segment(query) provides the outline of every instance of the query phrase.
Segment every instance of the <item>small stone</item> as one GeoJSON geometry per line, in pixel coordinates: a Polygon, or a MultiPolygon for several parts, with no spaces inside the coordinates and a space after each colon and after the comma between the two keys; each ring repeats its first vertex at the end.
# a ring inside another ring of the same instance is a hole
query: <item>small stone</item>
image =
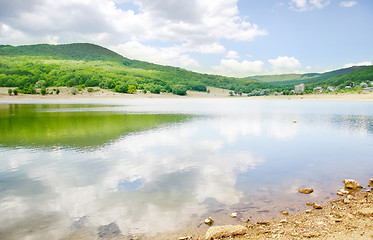
{"type": "Polygon", "coordinates": [[[228,225],[224,226],[216,226],[210,227],[206,233],[205,238],[207,240],[214,239],[218,239],[233,236],[246,234],[247,230],[247,228],[243,226],[239,225],[228,225]]]}
{"type": "Polygon", "coordinates": [[[342,222],[342,219],[338,218],[339,219],[335,219],[335,222],[342,222]]]}
{"type": "Polygon", "coordinates": [[[364,208],[358,211],[359,216],[360,215],[367,217],[373,217],[373,208],[364,208]]]}
{"type": "Polygon", "coordinates": [[[369,180],[369,186],[372,187],[373,187],[373,178],[369,180]]]}
{"type": "Polygon", "coordinates": [[[303,237],[307,238],[311,238],[318,237],[322,234],[318,232],[308,232],[304,234],[303,233],[303,237]]]}
{"type": "Polygon", "coordinates": [[[251,220],[247,218],[243,218],[240,220],[246,223],[249,223],[250,221],[251,220]]]}
{"type": "Polygon", "coordinates": [[[204,220],[204,223],[207,225],[211,226],[214,222],[214,220],[210,217],[208,217],[208,218],[204,220]]]}
{"type": "Polygon", "coordinates": [[[311,213],[312,211],[313,210],[309,209],[305,211],[307,214],[311,213]]]}
{"type": "Polygon", "coordinates": [[[179,240],[190,240],[192,238],[188,236],[189,237],[181,237],[177,239],[179,240]]]}
{"type": "Polygon", "coordinates": [[[290,214],[286,211],[284,211],[281,213],[285,216],[288,216],[290,214]]]}
{"type": "Polygon", "coordinates": [[[344,198],[343,201],[345,204],[348,204],[352,201],[348,198],[344,198]]]}
{"type": "Polygon", "coordinates": [[[237,218],[238,214],[235,212],[231,214],[232,219],[233,218],[237,218]]]}
{"type": "Polygon", "coordinates": [[[287,219],[283,219],[279,221],[281,222],[279,223],[287,223],[287,219]]]}
{"type": "Polygon", "coordinates": [[[350,192],[344,189],[339,189],[337,193],[337,195],[341,196],[346,195],[350,194],[348,193],[350,192]]]}
{"type": "Polygon", "coordinates": [[[299,193],[306,194],[311,194],[314,190],[311,188],[302,188],[298,190],[299,193]]]}
{"type": "Polygon", "coordinates": [[[309,202],[307,202],[306,205],[309,206],[313,206],[313,203],[309,202]]]}
{"type": "Polygon", "coordinates": [[[313,203],[314,210],[315,209],[322,209],[322,206],[316,203],[313,203]]]}
{"type": "Polygon", "coordinates": [[[266,221],[258,221],[257,224],[260,225],[270,225],[270,222],[266,221]]]}
{"type": "Polygon", "coordinates": [[[350,179],[345,179],[342,181],[345,185],[345,188],[348,189],[361,189],[362,187],[361,185],[354,180],[350,179]]]}

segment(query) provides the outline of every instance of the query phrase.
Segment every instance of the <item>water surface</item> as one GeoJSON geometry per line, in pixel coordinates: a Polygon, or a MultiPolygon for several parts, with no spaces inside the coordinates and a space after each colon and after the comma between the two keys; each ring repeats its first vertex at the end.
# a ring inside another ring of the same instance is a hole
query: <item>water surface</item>
{"type": "Polygon", "coordinates": [[[292,214],[305,208],[305,201],[324,202],[334,197],[343,178],[353,178],[365,185],[372,176],[373,132],[373,104],[369,102],[283,100],[218,99],[177,99],[86,100],[39,102],[3,102],[0,106],[0,125],[2,134],[0,140],[0,239],[58,239],[75,235],[88,238],[97,237],[103,226],[116,226],[124,236],[148,236],[154,238],[167,231],[189,228],[204,231],[207,227],[200,224],[205,217],[212,216],[217,224],[238,223],[242,217],[254,220],[277,218],[284,209],[292,214]],[[310,195],[299,195],[296,190],[301,187],[312,187],[316,191],[310,195]],[[230,219],[229,214],[234,211],[239,213],[238,219],[230,219]]]}

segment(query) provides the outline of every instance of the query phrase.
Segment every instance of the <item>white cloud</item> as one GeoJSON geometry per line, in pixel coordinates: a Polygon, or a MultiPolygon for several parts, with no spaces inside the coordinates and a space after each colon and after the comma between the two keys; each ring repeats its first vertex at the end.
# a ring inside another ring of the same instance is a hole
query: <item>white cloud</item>
{"type": "Polygon", "coordinates": [[[366,62],[351,63],[346,64],[342,67],[344,68],[348,68],[354,66],[368,66],[373,65],[373,63],[369,61],[364,61],[366,62]]]}
{"type": "Polygon", "coordinates": [[[301,63],[294,57],[282,56],[277,57],[279,58],[267,60],[272,65],[272,69],[273,73],[286,73],[293,72],[301,67],[301,63]]]}
{"type": "Polygon", "coordinates": [[[262,72],[263,62],[259,60],[253,61],[249,61],[245,60],[241,62],[238,61],[234,59],[222,59],[220,63],[220,65],[214,66],[212,66],[213,72],[217,74],[220,74],[228,76],[241,77],[245,77],[255,74],[253,75],[258,74],[262,72]]]}
{"type": "MultiPolygon", "coordinates": [[[[220,53],[226,49],[218,43],[222,39],[229,39],[241,41],[252,40],[259,36],[266,35],[266,31],[262,30],[256,25],[249,22],[240,16],[237,5],[237,0],[219,1],[208,0],[182,0],[178,1],[170,0],[138,0],[126,1],[136,4],[140,10],[130,9],[121,9],[116,4],[124,1],[112,0],[72,0],[64,1],[42,0],[32,0],[27,2],[27,7],[18,7],[22,1],[16,0],[11,3],[1,3],[0,12],[0,23],[25,35],[23,44],[27,44],[30,39],[37,39],[41,42],[52,37],[62,42],[80,42],[87,41],[97,43],[105,46],[122,44],[127,41],[134,40],[139,42],[154,41],[169,41],[176,42],[187,50],[204,53],[220,53]]],[[[9,43],[20,42],[17,38],[2,33],[0,39],[1,43],[9,43]]]]}
{"type": "Polygon", "coordinates": [[[359,3],[356,1],[342,1],[340,4],[341,7],[351,7],[356,5],[357,4],[359,3]]]}
{"type": "Polygon", "coordinates": [[[199,65],[197,61],[186,54],[182,53],[179,48],[175,48],[171,47],[167,48],[158,48],[147,45],[144,45],[139,42],[135,41],[129,41],[125,43],[117,46],[111,47],[111,49],[129,58],[141,60],[159,64],[166,65],[170,65],[179,66],[185,68],[197,68],[199,65]]]}
{"type": "Polygon", "coordinates": [[[239,59],[240,57],[236,51],[234,51],[230,50],[230,52],[229,50],[226,56],[227,59],[239,59]]]}
{"type": "Polygon", "coordinates": [[[309,11],[315,9],[321,9],[328,5],[330,2],[330,0],[291,0],[289,3],[289,9],[299,12],[309,11]]]}

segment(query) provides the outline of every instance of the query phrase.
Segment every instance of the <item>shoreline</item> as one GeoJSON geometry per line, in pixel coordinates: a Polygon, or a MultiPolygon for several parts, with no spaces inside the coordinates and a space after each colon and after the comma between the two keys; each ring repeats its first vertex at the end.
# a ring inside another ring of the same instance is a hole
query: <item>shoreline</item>
{"type": "Polygon", "coordinates": [[[251,222],[241,218],[242,224],[214,226],[209,227],[204,235],[184,236],[178,239],[203,239],[207,240],[214,239],[236,239],[240,240],[247,239],[318,239],[373,239],[373,196],[372,192],[373,184],[373,179],[371,179],[369,185],[361,190],[347,188],[347,183],[345,189],[340,189],[338,195],[345,190],[347,191],[344,195],[329,201],[321,206],[316,203],[310,206],[309,203],[305,204],[309,209],[305,211],[292,215],[285,212],[283,218],[271,221],[263,221],[251,222]]]}
{"type": "MultiPolygon", "coordinates": [[[[245,95],[241,96],[229,96],[230,90],[208,87],[211,93],[203,92],[188,91],[188,95],[184,96],[175,95],[171,93],[165,93],[157,94],[147,93],[145,94],[139,91],[134,94],[126,94],[114,92],[106,89],[102,89],[95,87],[93,92],[88,92],[87,88],[75,95],[71,95],[69,87],[59,87],[60,94],[51,94],[43,95],[37,94],[33,95],[29,94],[18,94],[17,96],[8,94],[8,89],[15,89],[13,88],[6,88],[2,87],[0,90],[0,100],[30,100],[49,99],[47,100],[56,99],[60,100],[67,99],[79,99],[102,98],[134,99],[159,98],[223,98],[246,99],[260,99],[303,100],[329,100],[368,101],[373,101],[373,92],[359,94],[355,93],[329,94],[292,95],[266,96],[255,96],[249,97],[245,95]]],[[[53,88],[52,87],[47,90],[52,92],[53,88]]]]}

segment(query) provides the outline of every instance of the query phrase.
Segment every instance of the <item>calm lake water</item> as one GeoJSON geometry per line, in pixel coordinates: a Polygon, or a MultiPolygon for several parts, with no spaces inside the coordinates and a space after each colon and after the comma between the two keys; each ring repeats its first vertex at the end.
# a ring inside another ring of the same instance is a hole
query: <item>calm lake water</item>
{"type": "Polygon", "coordinates": [[[54,101],[0,102],[0,239],[68,239],[77,236],[88,239],[118,235],[163,238],[162,234],[172,230],[180,237],[181,232],[205,231],[207,227],[202,223],[206,217],[211,216],[216,224],[239,223],[243,217],[253,221],[281,217],[281,211],[288,211],[292,214],[306,209],[305,202],[310,201],[324,203],[329,199],[336,198],[337,189],[343,186],[341,179],[352,178],[366,186],[373,175],[373,102],[298,100],[255,100],[246,98],[206,99],[99,99],[54,101]],[[299,187],[312,187],[316,191],[308,196],[296,193],[299,187]],[[240,216],[233,220],[229,215],[236,211],[240,216]]]}

